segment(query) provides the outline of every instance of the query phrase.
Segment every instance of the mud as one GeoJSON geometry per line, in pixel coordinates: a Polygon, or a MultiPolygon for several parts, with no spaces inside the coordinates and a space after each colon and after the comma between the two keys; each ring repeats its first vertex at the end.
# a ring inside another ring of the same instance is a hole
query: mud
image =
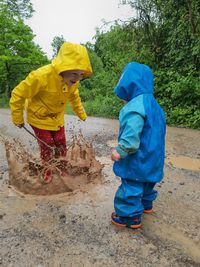
{"type": "MultiPolygon", "coordinates": [[[[101,172],[101,177],[97,177],[92,181],[70,192],[66,192],[54,195],[40,195],[20,194],[9,187],[9,167],[7,163],[6,154],[4,145],[0,143],[0,237],[1,244],[0,249],[0,266],[7,267],[11,266],[56,267],[84,267],[120,266],[127,267],[181,267],[200,266],[200,175],[199,166],[200,154],[199,150],[200,144],[200,131],[167,127],[165,174],[164,180],[156,186],[159,194],[154,206],[154,214],[144,214],[142,220],[142,226],[141,230],[120,229],[112,225],[110,221],[110,215],[113,210],[113,200],[116,190],[120,183],[120,179],[113,175],[110,157],[112,148],[116,143],[119,123],[115,120],[109,120],[97,118],[89,118],[86,123],[81,123],[73,116],[66,116],[67,134],[67,140],[72,140],[71,131],[78,133],[80,128],[88,141],[94,140],[93,145],[96,160],[104,166],[101,172]]],[[[1,109],[0,116],[0,132],[10,140],[17,138],[31,153],[35,158],[39,158],[37,142],[24,131],[13,126],[10,122],[9,111],[1,109]]]]}
{"type": "Polygon", "coordinates": [[[50,162],[42,163],[39,158],[35,157],[19,140],[15,139],[12,140],[6,137],[1,134],[1,140],[5,146],[6,156],[8,164],[9,178],[9,184],[15,190],[25,194],[36,195],[50,195],[73,191],[88,183],[99,181],[101,177],[101,173],[103,166],[95,157],[95,153],[91,142],[86,140],[81,132],[77,134],[73,134],[71,143],[67,149],[67,156],[60,158],[53,158],[50,162]],[[44,175],[47,170],[51,173],[51,180],[47,183],[44,179],[44,175]]]}

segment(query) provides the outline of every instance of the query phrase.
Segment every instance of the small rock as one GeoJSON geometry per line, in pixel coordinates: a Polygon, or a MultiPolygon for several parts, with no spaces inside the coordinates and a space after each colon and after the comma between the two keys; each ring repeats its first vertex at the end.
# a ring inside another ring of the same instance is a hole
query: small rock
{"type": "Polygon", "coordinates": [[[62,223],[65,223],[66,221],[66,216],[63,214],[59,216],[59,218],[62,223]]]}
{"type": "Polygon", "coordinates": [[[2,218],[7,214],[3,213],[5,214],[0,214],[0,219],[4,219],[2,218]]]}

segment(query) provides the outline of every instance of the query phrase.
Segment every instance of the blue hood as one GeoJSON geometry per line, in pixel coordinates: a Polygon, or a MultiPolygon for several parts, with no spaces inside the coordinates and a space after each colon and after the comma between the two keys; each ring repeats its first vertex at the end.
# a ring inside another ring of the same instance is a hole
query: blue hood
{"type": "Polygon", "coordinates": [[[130,62],[132,63],[127,64],[116,87],[115,86],[114,92],[119,98],[124,100],[128,102],[134,98],[135,97],[141,94],[153,94],[153,74],[150,68],[146,65],[135,62],[130,62]]]}

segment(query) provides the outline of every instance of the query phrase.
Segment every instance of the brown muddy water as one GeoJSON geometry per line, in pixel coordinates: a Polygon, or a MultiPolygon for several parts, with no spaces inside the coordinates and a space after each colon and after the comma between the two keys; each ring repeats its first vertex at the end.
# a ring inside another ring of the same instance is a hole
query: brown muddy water
{"type": "Polygon", "coordinates": [[[73,133],[72,142],[67,149],[67,157],[55,158],[48,163],[44,164],[32,154],[28,150],[18,139],[10,140],[1,134],[1,141],[4,143],[8,165],[9,175],[9,185],[13,187],[13,189],[25,194],[36,195],[53,195],[66,192],[71,192],[86,184],[100,179],[103,166],[95,157],[95,153],[91,142],[87,142],[80,131],[77,135],[73,133]],[[44,175],[45,171],[51,171],[52,180],[48,183],[45,182],[44,175]]]}

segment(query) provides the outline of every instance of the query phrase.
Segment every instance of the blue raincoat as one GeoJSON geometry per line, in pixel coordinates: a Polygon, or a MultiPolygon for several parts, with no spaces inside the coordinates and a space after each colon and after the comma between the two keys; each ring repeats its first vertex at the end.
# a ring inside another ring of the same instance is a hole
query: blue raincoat
{"type": "Polygon", "coordinates": [[[116,149],[122,158],[118,161],[115,161],[113,168],[114,173],[122,179],[122,183],[116,192],[115,201],[115,209],[118,216],[129,217],[133,217],[142,214],[145,206],[151,206],[156,197],[157,193],[153,188],[156,182],[160,182],[163,177],[165,146],[165,139],[166,125],[164,112],[154,97],[153,92],[153,75],[151,69],[146,65],[135,62],[127,64],[117,85],[114,91],[119,98],[128,102],[122,109],[119,116],[120,127],[118,139],[118,145],[116,149]]]}

